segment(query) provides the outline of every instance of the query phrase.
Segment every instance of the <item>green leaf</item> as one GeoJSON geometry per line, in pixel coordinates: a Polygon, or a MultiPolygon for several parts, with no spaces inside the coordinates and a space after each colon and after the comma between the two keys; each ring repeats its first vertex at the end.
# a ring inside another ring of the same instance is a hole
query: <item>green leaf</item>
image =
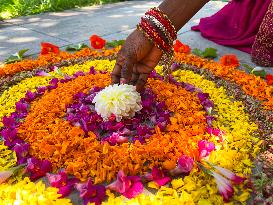
{"type": "Polygon", "coordinates": [[[80,47],[78,47],[80,50],[84,48],[87,48],[88,46],[86,44],[82,43],[78,45],[80,47]]]}
{"type": "Polygon", "coordinates": [[[62,72],[60,68],[58,68],[54,70],[58,75],[63,76],[64,76],[64,73],[62,72]]]}
{"type": "Polygon", "coordinates": [[[17,62],[22,60],[22,59],[27,56],[24,56],[24,54],[30,49],[23,49],[18,52],[9,56],[5,61],[6,64],[17,62]]]}
{"type": "Polygon", "coordinates": [[[217,53],[217,49],[209,47],[210,48],[206,48],[204,52],[202,53],[202,57],[207,58],[216,58],[218,56],[217,53]]]}
{"type": "Polygon", "coordinates": [[[201,57],[202,55],[202,51],[200,49],[196,48],[192,50],[192,53],[196,55],[201,57]]]}
{"type": "Polygon", "coordinates": [[[264,68],[260,67],[254,67],[256,68],[252,69],[250,73],[256,75],[257,76],[261,76],[259,77],[265,78],[266,76],[266,70],[265,72],[264,68]]]}
{"type": "Polygon", "coordinates": [[[20,50],[17,54],[17,55],[19,59],[23,59],[24,55],[28,50],[29,52],[29,49],[24,49],[20,50]]]}
{"type": "Polygon", "coordinates": [[[78,51],[89,46],[85,45],[87,44],[82,43],[81,44],[75,45],[73,45],[67,46],[65,50],[68,51],[78,51]]]}
{"type": "Polygon", "coordinates": [[[212,175],[212,172],[200,163],[198,162],[196,162],[197,165],[205,174],[212,175]]]}
{"type": "Polygon", "coordinates": [[[21,60],[17,58],[19,57],[18,56],[14,56],[12,55],[8,57],[4,62],[7,64],[13,63],[21,60]]]}
{"type": "Polygon", "coordinates": [[[108,47],[112,47],[112,48],[116,47],[120,45],[123,45],[125,41],[126,40],[114,40],[110,42],[107,42],[106,45],[108,47]]]}
{"type": "Polygon", "coordinates": [[[23,60],[23,58],[27,57],[23,55],[30,49],[23,49],[19,51],[18,52],[13,54],[8,57],[5,61],[6,64],[12,63],[16,63],[15,62],[23,60]]]}
{"type": "Polygon", "coordinates": [[[242,64],[242,65],[247,71],[252,72],[252,71],[254,68],[246,64],[242,64]]]}
{"type": "Polygon", "coordinates": [[[253,71],[252,73],[257,76],[259,76],[263,78],[267,77],[266,76],[266,71],[264,70],[260,70],[262,71],[253,71]]]}

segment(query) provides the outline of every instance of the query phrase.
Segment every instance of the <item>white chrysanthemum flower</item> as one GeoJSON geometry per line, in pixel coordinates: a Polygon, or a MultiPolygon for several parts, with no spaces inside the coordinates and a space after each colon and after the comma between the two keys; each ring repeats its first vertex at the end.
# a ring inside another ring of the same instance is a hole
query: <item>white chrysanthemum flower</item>
{"type": "Polygon", "coordinates": [[[95,103],[95,109],[98,114],[99,114],[106,122],[113,113],[116,117],[116,120],[119,121],[123,118],[129,118],[134,117],[135,113],[141,110],[142,108],[141,102],[141,98],[140,94],[136,91],[136,87],[132,85],[123,84],[121,85],[116,84],[114,85],[110,85],[105,88],[98,93],[97,94],[93,100],[93,103],[95,103]]]}

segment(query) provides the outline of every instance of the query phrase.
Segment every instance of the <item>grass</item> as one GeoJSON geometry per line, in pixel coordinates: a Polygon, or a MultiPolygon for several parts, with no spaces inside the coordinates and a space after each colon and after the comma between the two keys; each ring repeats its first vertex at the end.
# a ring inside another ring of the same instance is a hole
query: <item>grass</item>
{"type": "Polygon", "coordinates": [[[62,11],[66,9],[68,9],[98,4],[112,3],[121,1],[123,0],[0,0],[0,19],[7,19],[16,17],[29,15],[52,11],[62,11]]]}

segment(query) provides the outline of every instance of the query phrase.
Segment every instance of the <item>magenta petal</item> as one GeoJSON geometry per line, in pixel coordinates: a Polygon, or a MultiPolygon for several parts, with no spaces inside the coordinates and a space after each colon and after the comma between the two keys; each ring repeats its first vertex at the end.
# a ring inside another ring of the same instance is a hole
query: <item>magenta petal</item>
{"type": "Polygon", "coordinates": [[[228,202],[231,197],[233,196],[234,192],[234,190],[229,180],[228,180],[219,174],[215,173],[217,172],[212,172],[212,174],[214,177],[216,181],[219,192],[222,195],[224,202],[228,202]]]}
{"type": "Polygon", "coordinates": [[[36,76],[50,76],[50,74],[46,73],[46,72],[41,70],[37,72],[36,71],[36,76]]]}
{"type": "Polygon", "coordinates": [[[150,173],[148,173],[144,175],[144,178],[148,181],[152,181],[153,179],[153,175],[150,173]]]}
{"type": "Polygon", "coordinates": [[[201,102],[201,103],[208,99],[209,98],[209,94],[207,93],[201,93],[201,92],[197,94],[198,97],[201,102]]]}
{"type": "Polygon", "coordinates": [[[126,187],[125,184],[126,177],[123,171],[121,169],[118,173],[117,178],[117,180],[107,186],[106,188],[110,189],[119,193],[121,193],[125,192],[126,187]]]}
{"type": "Polygon", "coordinates": [[[150,175],[149,173],[144,176],[146,180],[153,181],[159,185],[160,186],[162,186],[168,183],[171,179],[169,177],[165,176],[167,175],[163,172],[164,171],[156,167],[153,167],[152,172],[150,175]]]}
{"type": "Polygon", "coordinates": [[[15,144],[15,146],[11,149],[14,150],[16,153],[17,159],[17,163],[20,164],[26,163],[29,151],[29,149],[30,145],[25,143],[23,144],[15,144]]]}
{"type": "Polygon", "coordinates": [[[30,179],[34,181],[46,175],[47,172],[51,172],[52,171],[52,167],[50,162],[47,160],[39,160],[33,157],[27,160],[27,172],[30,173],[30,179]]]}
{"type": "Polygon", "coordinates": [[[135,197],[143,192],[144,187],[142,183],[143,182],[138,181],[140,182],[132,183],[134,184],[123,193],[121,194],[124,196],[129,199],[131,199],[135,197]]]}
{"type": "Polygon", "coordinates": [[[184,155],[180,157],[178,161],[178,166],[183,173],[187,173],[191,171],[193,167],[194,161],[192,158],[186,155],[184,155]]]}
{"type": "Polygon", "coordinates": [[[38,87],[37,90],[37,94],[41,95],[44,94],[44,93],[47,89],[47,87],[43,86],[45,87],[38,87]]]}
{"type": "Polygon", "coordinates": [[[73,189],[73,185],[66,185],[68,186],[63,186],[59,188],[58,194],[59,194],[63,195],[61,196],[62,198],[67,196],[71,194],[69,193],[71,193],[73,189]]]}
{"type": "Polygon", "coordinates": [[[202,157],[207,157],[210,153],[212,151],[215,149],[215,146],[213,142],[209,142],[205,140],[201,140],[198,142],[199,152],[199,156],[202,157]]]}
{"type": "Polygon", "coordinates": [[[117,180],[111,184],[107,186],[107,188],[115,191],[120,193],[129,199],[134,197],[139,194],[143,191],[143,185],[139,176],[125,176],[124,172],[121,170],[120,170],[117,176],[117,180]]]}
{"type": "Polygon", "coordinates": [[[164,186],[165,185],[171,181],[171,178],[169,177],[166,177],[159,179],[153,181],[159,186],[164,186]]]}
{"type": "Polygon", "coordinates": [[[25,96],[25,100],[26,98],[27,102],[30,102],[34,100],[36,96],[35,93],[31,92],[32,91],[27,91],[26,95],[25,96]]]}
{"type": "Polygon", "coordinates": [[[239,184],[243,183],[246,179],[246,178],[238,176],[239,175],[235,175],[232,179],[232,180],[235,184],[239,184]]]}
{"type": "Polygon", "coordinates": [[[235,184],[239,184],[245,181],[245,178],[243,177],[241,177],[237,175],[231,171],[225,168],[219,166],[215,166],[213,167],[217,170],[223,175],[234,182],[235,184]]]}
{"type": "Polygon", "coordinates": [[[80,197],[83,198],[84,204],[85,205],[89,204],[87,203],[89,202],[97,204],[95,205],[100,205],[101,203],[104,199],[106,195],[106,190],[104,186],[102,185],[93,185],[91,179],[89,179],[86,183],[82,184],[76,184],[76,188],[80,193],[80,197]]]}
{"type": "Polygon", "coordinates": [[[89,74],[96,74],[96,72],[94,66],[91,66],[90,69],[89,74]]]}
{"type": "Polygon", "coordinates": [[[16,124],[15,118],[13,117],[5,117],[7,116],[3,117],[2,121],[5,127],[11,128],[15,126],[16,124]]]}
{"type": "Polygon", "coordinates": [[[57,174],[51,174],[47,173],[46,175],[50,184],[51,184],[51,186],[59,188],[67,184],[68,178],[67,174],[63,171],[62,171],[57,174]]]}

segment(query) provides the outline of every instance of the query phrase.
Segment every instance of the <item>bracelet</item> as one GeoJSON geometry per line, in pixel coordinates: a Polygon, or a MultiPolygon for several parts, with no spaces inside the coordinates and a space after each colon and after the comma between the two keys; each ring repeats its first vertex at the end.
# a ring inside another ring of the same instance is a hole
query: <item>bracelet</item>
{"type": "Polygon", "coordinates": [[[177,37],[177,32],[174,26],[167,16],[161,11],[157,8],[152,8],[146,12],[144,17],[142,17],[140,22],[137,26],[137,29],[141,31],[147,38],[151,42],[160,49],[163,53],[162,59],[164,63],[165,64],[163,69],[164,75],[166,78],[164,79],[169,79],[168,76],[171,70],[170,67],[172,61],[173,55],[173,43],[174,41],[177,37]]]}
{"type": "Polygon", "coordinates": [[[165,42],[158,32],[152,27],[146,19],[142,18],[142,20],[140,24],[140,26],[148,35],[154,43],[159,49],[164,51],[165,52],[169,52],[172,47],[173,46],[171,46],[165,42]]]}
{"type": "Polygon", "coordinates": [[[168,31],[173,39],[174,41],[177,37],[177,32],[173,24],[172,23],[165,14],[158,9],[156,8],[152,8],[154,9],[151,9],[147,12],[145,13],[147,14],[154,17],[160,22],[163,24],[163,25],[168,31]]]}
{"type": "Polygon", "coordinates": [[[173,39],[168,31],[154,16],[146,15],[145,14],[144,18],[154,23],[155,26],[156,24],[156,27],[160,29],[160,30],[164,35],[167,39],[169,44],[172,44],[173,43],[173,39]]]}

